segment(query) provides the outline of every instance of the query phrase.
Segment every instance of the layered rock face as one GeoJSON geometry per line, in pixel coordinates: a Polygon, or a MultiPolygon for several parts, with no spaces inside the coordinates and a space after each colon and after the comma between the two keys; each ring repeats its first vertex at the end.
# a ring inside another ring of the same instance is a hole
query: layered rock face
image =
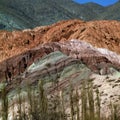
{"type": "MultiPolygon", "coordinates": [[[[99,70],[104,69],[104,74],[110,73],[109,68],[110,67],[112,67],[118,70],[119,70],[120,64],[120,56],[113,52],[106,49],[99,48],[95,48],[90,44],[83,41],[74,40],[73,38],[73,40],[66,42],[55,42],[47,43],[40,45],[37,47],[27,51],[21,54],[11,58],[2,62],[0,66],[0,73],[1,77],[0,80],[11,79],[15,77],[17,75],[19,75],[25,71],[27,67],[28,67],[33,63],[37,61],[46,55],[47,55],[55,51],[60,51],[68,56],[80,61],[86,65],[93,71],[100,74],[103,74],[99,72],[101,71],[99,70]]],[[[61,64],[64,64],[64,61],[63,61],[61,61],[61,64]]],[[[70,61],[68,60],[67,59],[65,61],[70,61]]]]}
{"type": "Polygon", "coordinates": [[[32,30],[15,31],[11,32],[4,31],[0,31],[0,61],[2,61],[8,58],[26,51],[39,45],[39,44],[51,42],[65,41],[69,40],[74,39],[82,40],[92,44],[93,46],[101,48],[104,48],[120,53],[119,44],[120,46],[120,22],[116,21],[96,21],[86,22],[78,20],[67,20],[69,21],[65,21],[59,22],[50,26],[42,27],[38,27],[32,30]]]}
{"type": "Polygon", "coordinates": [[[102,48],[104,48],[120,53],[119,45],[120,43],[120,26],[120,22],[116,21],[102,21],[86,22],[78,20],[68,20],[70,21],[65,21],[59,22],[50,26],[42,27],[38,27],[32,30],[15,31],[11,32],[4,31],[0,31],[0,59],[1,63],[0,70],[1,80],[4,79],[4,76],[9,73],[9,77],[20,74],[22,72],[36,59],[52,52],[56,49],[68,55],[72,55],[74,57],[79,59],[89,66],[89,68],[91,68],[97,71],[95,65],[97,63],[101,62],[101,58],[103,63],[104,60],[106,64],[109,60],[112,65],[114,60],[114,66],[119,66],[119,57],[115,58],[113,57],[114,55],[106,50],[99,49],[95,50],[88,50],[91,49],[90,45],[81,44],[76,42],[72,43],[66,42],[72,39],[77,39],[81,41],[85,41],[89,43],[95,47],[102,48]],[[107,59],[105,54],[109,54],[109,56],[107,59]],[[19,56],[15,57],[13,56],[20,54],[19,56]],[[55,43],[50,43],[52,42],[57,42],[55,43]],[[58,42],[63,42],[61,43],[56,43],[58,42]],[[100,54],[98,52],[99,50],[100,54]],[[38,47],[35,46],[40,46],[38,47]],[[13,63],[14,60],[14,65],[13,63]]]}
{"type": "MultiPolygon", "coordinates": [[[[38,84],[39,80],[43,80],[45,82],[44,87],[46,91],[47,94],[52,95],[62,90],[66,90],[65,91],[69,90],[70,83],[72,83],[74,87],[74,89],[76,88],[80,88],[82,84],[81,84],[83,80],[91,80],[92,78],[94,88],[99,88],[100,93],[101,97],[101,105],[102,103],[101,110],[103,113],[108,113],[107,109],[104,107],[108,107],[110,100],[115,103],[117,104],[119,101],[119,96],[120,96],[119,92],[117,92],[119,89],[119,78],[120,80],[119,64],[120,56],[113,52],[109,51],[105,49],[95,48],[91,45],[83,41],[73,40],[70,41],[66,42],[59,42],[61,43],[56,42],[46,43],[41,45],[22,54],[9,59],[1,64],[1,75],[3,75],[4,71],[6,76],[5,76],[8,94],[9,102],[9,120],[13,120],[13,112],[14,110],[14,115],[17,115],[17,111],[15,108],[13,111],[13,107],[12,104],[16,109],[17,103],[14,101],[17,101],[15,96],[17,95],[16,90],[18,86],[20,87],[22,92],[21,94],[25,96],[27,94],[26,91],[26,84],[29,84],[35,87],[38,84]]],[[[68,109],[68,105],[69,101],[68,99],[66,102],[66,109],[68,109]]],[[[67,92],[65,92],[64,96],[66,97],[67,96],[67,92]]],[[[26,105],[26,109],[29,109],[28,105],[26,105]]],[[[79,89],[79,93],[80,91],[82,89],[79,89]]]]}
{"type": "MultiPolygon", "coordinates": [[[[76,20],[71,20],[69,21],[64,21],[54,24],[50,26],[43,27],[39,27],[32,30],[17,31],[9,32],[5,31],[1,31],[0,36],[0,50],[1,48],[0,55],[0,62],[1,60],[0,67],[0,87],[3,81],[7,87],[8,96],[10,103],[8,104],[12,104],[15,100],[9,98],[14,98],[16,89],[19,85],[24,92],[27,82],[31,85],[36,86],[39,80],[43,80],[45,83],[45,88],[48,94],[52,94],[58,91],[69,88],[70,82],[72,82],[74,87],[80,87],[82,80],[91,79],[93,80],[93,86],[99,88],[101,96],[101,103],[107,106],[110,99],[113,103],[118,103],[120,95],[118,91],[119,90],[120,74],[120,56],[118,55],[120,52],[119,48],[120,30],[120,23],[116,21],[101,21],[87,22],[76,20]],[[57,84],[57,87],[52,84],[57,84]]],[[[12,115],[12,109],[10,113],[12,115]]]]}

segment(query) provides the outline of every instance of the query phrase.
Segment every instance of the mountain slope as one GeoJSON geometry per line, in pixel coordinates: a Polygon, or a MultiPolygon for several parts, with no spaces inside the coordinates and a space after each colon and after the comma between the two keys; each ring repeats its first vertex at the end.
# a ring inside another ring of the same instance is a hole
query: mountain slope
{"type": "Polygon", "coordinates": [[[8,8],[10,9],[8,10],[15,14],[13,16],[10,12],[10,15],[14,17],[17,22],[16,18],[16,14],[17,15],[24,20],[22,21],[21,19],[22,24],[25,20],[26,25],[28,23],[27,29],[28,28],[34,27],[40,25],[45,25],[53,23],[56,21],[58,21],[64,19],[69,19],[77,17],[73,15],[73,14],[66,10],[54,1],[48,0],[47,1],[39,0],[41,1],[37,0],[32,1],[24,0],[20,0],[18,1],[14,0],[8,1],[10,0],[3,0],[5,1],[0,1],[3,8],[2,10],[6,13],[7,12],[3,10],[6,10],[8,8]]]}
{"type": "Polygon", "coordinates": [[[1,3],[0,4],[0,21],[1,25],[5,26],[0,28],[1,29],[13,30],[16,29],[24,29],[29,27],[30,29],[31,27],[31,25],[26,21],[25,17],[20,14],[16,13],[16,10],[10,8],[6,6],[1,3]]]}
{"type": "Polygon", "coordinates": [[[114,19],[119,20],[119,12],[120,2],[118,2],[112,6],[104,7],[94,3],[80,4],[73,2],[75,1],[69,0],[56,0],[58,1],[52,0],[33,0],[35,1],[29,0],[18,0],[20,1],[12,0],[1,0],[0,3],[0,26],[1,28],[0,29],[4,29],[11,30],[18,29],[31,28],[42,25],[48,25],[58,21],[63,20],[77,18],[84,20],[88,20],[105,19],[114,19]]]}
{"type": "Polygon", "coordinates": [[[54,24],[50,26],[38,27],[34,29],[29,30],[17,31],[10,32],[6,31],[0,31],[0,61],[2,61],[8,58],[21,53],[32,48],[37,46],[43,43],[54,42],[65,41],[73,39],[77,39],[85,41],[91,43],[93,46],[101,48],[105,48],[115,52],[120,53],[120,48],[119,50],[120,42],[120,22],[116,21],[109,21],[105,20],[101,21],[96,21],[86,22],[78,20],[70,20],[66,21],[62,21],[54,24]]]}
{"type": "MultiPolygon", "coordinates": [[[[109,21],[105,20],[99,21],[92,21],[88,22],[77,20],[66,20],[54,24],[50,26],[37,27],[33,29],[29,29],[18,31],[0,31],[0,97],[1,95],[0,103],[0,120],[4,114],[3,113],[3,109],[5,114],[8,115],[8,120],[12,120],[18,116],[22,114],[21,110],[25,110],[23,115],[29,113],[29,100],[32,100],[32,103],[36,103],[35,108],[39,105],[41,100],[37,99],[43,97],[39,96],[38,97],[39,91],[43,96],[44,90],[49,100],[47,109],[51,111],[55,109],[54,105],[55,101],[51,99],[53,99],[57,94],[60,99],[59,94],[63,93],[62,98],[64,98],[65,108],[64,113],[69,115],[66,117],[70,119],[70,97],[69,93],[72,91],[74,96],[74,94],[77,90],[81,99],[85,95],[81,94],[82,89],[82,85],[88,80],[88,86],[84,86],[85,90],[89,93],[88,90],[91,85],[92,87],[92,91],[96,93],[96,96],[99,91],[100,101],[100,108],[102,117],[107,116],[111,118],[110,111],[110,107],[111,103],[116,104],[120,104],[120,93],[118,92],[120,88],[120,54],[120,48],[119,50],[120,42],[120,22],[116,21],[109,21]],[[40,90],[41,86],[37,87],[42,80],[44,83],[44,89],[40,90]],[[6,105],[7,109],[2,108],[6,105]],[[34,98],[38,103],[33,100],[34,98]],[[4,105],[2,104],[7,103],[4,105]]],[[[80,107],[82,104],[77,104],[75,105],[80,107]]],[[[35,109],[39,114],[39,110],[35,109]]],[[[59,120],[59,117],[55,117],[59,120]]],[[[73,100],[75,100],[73,95],[73,100]]],[[[120,110],[118,107],[118,112],[120,110]]]]}
{"type": "MultiPolygon", "coordinates": [[[[65,101],[65,113],[69,114],[68,107],[70,101],[68,92],[69,94],[71,87],[69,86],[73,86],[72,91],[75,92],[76,88],[80,94],[82,84],[84,80],[88,80],[89,84],[92,80],[93,90],[99,89],[100,95],[101,112],[102,116],[106,116],[110,114],[108,109],[110,101],[116,104],[119,104],[119,100],[120,92],[119,94],[120,73],[117,67],[119,68],[120,64],[116,59],[117,57],[120,61],[120,56],[117,55],[109,50],[101,49],[94,48],[92,45],[82,41],[74,40],[69,41],[65,42],[58,43],[60,42],[53,42],[39,45],[39,46],[34,48],[19,55],[15,56],[11,58],[5,62],[0,64],[0,71],[2,70],[4,74],[0,75],[0,76],[5,75],[5,78],[1,79],[4,83],[0,83],[0,91],[5,82],[7,92],[8,92],[7,96],[9,105],[8,107],[9,111],[8,110],[9,115],[8,120],[14,119],[12,118],[17,115],[17,105],[19,105],[17,99],[18,93],[18,88],[21,88],[19,93],[23,98],[19,104],[27,103],[23,106],[21,105],[21,109],[26,105],[25,110],[29,109],[28,96],[27,90],[30,90],[29,92],[35,90],[33,99],[38,95],[37,88],[38,83],[39,85],[39,80],[42,80],[44,83],[44,88],[46,95],[51,95],[53,99],[56,94],[59,95],[61,91],[64,91],[64,95],[65,101]],[[28,84],[32,86],[31,89],[28,88],[28,84]],[[14,110],[14,115],[12,114],[14,110]]],[[[1,105],[0,103],[0,108],[2,108],[1,105]]],[[[50,108],[55,106],[52,105],[50,108]]],[[[0,114],[1,119],[2,114],[0,114]]],[[[54,100],[52,104],[54,104],[54,100]]],[[[51,100],[51,98],[48,99],[51,100]]],[[[69,116],[66,117],[69,118],[69,116]]],[[[0,102],[1,104],[1,99],[0,102]]]]}
{"type": "Polygon", "coordinates": [[[120,20],[120,14],[119,16],[120,8],[119,10],[120,6],[120,1],[118,2],[113,5],[106,7],[106,10],[97,18],[100,19],[107,19],[116,20],[120,20]]]}

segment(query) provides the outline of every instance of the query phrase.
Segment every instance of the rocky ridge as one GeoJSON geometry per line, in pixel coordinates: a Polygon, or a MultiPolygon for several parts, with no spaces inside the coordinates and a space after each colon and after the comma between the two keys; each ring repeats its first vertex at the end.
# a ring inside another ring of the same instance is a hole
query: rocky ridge
{"type": "Polygon", "coordinates": [[[105,21],[107,20],[100,21],[96,21],[86,22],[79,20],[70,20],[66,21],[62,21],[54,24],[50,26],[38,27],[31,30],[15,31],[11,32],[5,31],[0,31],[0,62],[1,62],[6,59],[21,53],[26,51],[39,45],[40,44],[51,42],[68,41],[66,40],[76,39],[85,41],[93,45],[94,47],[105,48],[118,53],[119,55],[120,51],[119,47],[120,45],[120,22],[116,21],[105,21]]]}

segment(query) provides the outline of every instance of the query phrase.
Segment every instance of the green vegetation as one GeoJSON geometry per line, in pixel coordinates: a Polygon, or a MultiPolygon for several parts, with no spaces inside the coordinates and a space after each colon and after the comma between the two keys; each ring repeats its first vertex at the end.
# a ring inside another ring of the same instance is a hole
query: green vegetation
{"type": "Polygon", "coordinates": [[[110,111],[109,116],[106,117],[102,112],[101,109],[101,101],[100,94],[98,89],[94,90],[92,82],[89,82],[92,80],[83,80],[80,88],[74,88],[71,82],[70,82],[68,95],[67,95],[65,90],[58,90],[54,91],[54,93],[48,95],[47,91],[44,89],[44,85],[43,81],[39,81],[38,86],[35,90],[34,86],[27,85],[27,95],[25,96],[22,95],[22,89],[18,87],[17,94],[17,98],[13,103],[11,107],[12,110],[9,111],[9,106],[6,89],[5,85],[4,84],[1,90],[1,112],[0,116],[2,120],[9,120],[8,113],[11,112],[13,113],[11,115],[13,120],[120,120],[120,113],[119,115],[120,109],[120,105],[116,105],[111,102],[109,106],[108,111],[110,111]]]}
{"type": "Polygon", "coordinates": [[[120,20],[119,11],[120,13],[120,2],[117,2],[116,4],[106,7],[101,6],[95,3],[79,4],[75,3],[74,0],[56,0],[58,1],[52,0],[33,0],[35,1],[29,0],[0,0],[0,29],[4,29],[11,30],[17,29],[32,28],[36,26],[47,25],[54,23],[61,20],[74,19],[90,20],[101,19],[109,19],[120,20]]]}

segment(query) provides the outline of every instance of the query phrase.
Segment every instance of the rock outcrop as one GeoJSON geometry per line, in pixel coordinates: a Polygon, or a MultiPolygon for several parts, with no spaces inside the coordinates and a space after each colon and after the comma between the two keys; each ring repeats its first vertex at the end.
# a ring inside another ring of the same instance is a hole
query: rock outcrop
{"type": "MultiPolygon", "coordinates": [[[[80,88],[82,80],[86,80],[87,79],[92,80],[94,88],[98,88],[100,92],[101,98],[102,107],[101,108],[104,113],[106,113],[106,109],[103,108],[107,106],[110,100],[117,104],[119,101],[119,97],[120,95],[118,91],[119,90],[120,74],[120,54],[119,56],[120,51],[119,47],[120,41],[120,22],[116,21],[101,21],[87,22],[76,20],[71,20],[67,21],[63,21],[50,26],[38,27],[32,30],[14,31],[13,32],[3,31],[0,32],[0,88],[3,84],[2,83],[4,80],[6,87],[7,85],[6,89],[8,93],[9,102],[9,106],[12,105],[16,98],[14,98],[16,92],[16,88],[19,86],[24,94],[27,83],[33,86],[37,85],[39,80],[43,80],[45,83],[44,88],[45,86],[46,93],[51,94],[56,93],[56,91],[60,91],[64,89],[68,91],[71,81],[75,89],[76,88],[80,88]]],[[[12,111],[10,109],[9,116],[12,116],[12,111]]],[[[66,98],[67,91],[65,95],[66,98]]]]}
{"type": "MultiPolygon", "coordinates": [[[[120,93],[118,92],[119,88],[120,76],[120,72],[118,71],[114,68],[109,66],[109,64],[114,64],[114,61],[110,61],[109,58],[109,54],[105,54],[100,53],[99,49],[95,49],[90,45],[84,42],[80,42],[71,40],[73,41],[63,43],[54,43],[46,44],[42,46],[38,47],[33,50],[29,51],[32,53],[36,53],[36,58],[34,55],[34,61],[30,60],[32,63],[27,69],[26,67],[26,71],[17,75],[12,78],[12,81],[6,83],[7,87],[7,92],[10,92],[7,96],[9,101],[9,108],[8,106],[9,111],[8,120],[12,120],[14,116],[12,114],[17,115],[19,101],[17,96],[21,95],[24,99],[20,104],[21,104],[21,108],[25,108],[26,112],[29,108],[28,97],[29,93],[27,93],[29,89],[29,92],[33,93],[35,98],[38,97],[39,92],[37,91],[41,89],[36,88],[39,81],[40,80],[44,81],[44,87],[45,93],[49,96],[51,96],[50,100],[50,105],[55,103],[51,99],[55,97],[55,94],[60,94],[60,91],[64,91],[64,95],[65,101],[65,110],[67,114],[71,114],[66,110],[70,108],[68,107],[70,101],[68,92],[71,90],[70,85],[73,85],[73,93],[77,89],[80,94],[81,90],[81,86],[83,81],[87,79],[89,83],[92,79],[93,91],[96,91],[97,87],[99,89],[101,108],[101,114],[106,116],[109,112],[108,109],[110,101],[111,101],[116,104],[119,103],[119,99],[120,93]],[[100,73],[95,73],[94,69],[93,68],[89,69],[87,66],[92,65],[90,66],[94,66],[93,62],[97,68],[100,64],[101,64],[100,73]],[[69,48],[71,48],[70,44],[72,45],[76,45],[76,49],[72,49],[74,50],[69,53],[72,53],[68,56],[65,54],[69,54],[68,49],[69,48]],[[46,50],[51,53],[47,53],[41,57],[40,56],[40,52],[43,53],[42,49],[46,50]],[[77,57],[76,59],[76,51],[77,53],[79,49],[80,55],[80,59],[77,57]],[[35,91],[34,92],[29,88],[26,87],[29,85],[31,85],[35,91]],[[21,93],[16,93],[19,92],[17,88],[20,88],[21,93]],[[87,54],[83,55],[84,52],[89,53],[91,54],[87,54]],[[50,51],[50,47],[52,49],[53,47],[53,51],[50,51]],[[94,53],[98,55],[93,57],[94,53]],[[103,67],[107,67],[108,72],[105,68],[103,67]],[[86,60],[86,56],[88,55],[87,59],[86,60]],[[88,48],[88,52],[87,50],[86,48],[88,48]],[[60,48],[63,47],[62,49],[60,48]],[[82,62],[81,60],[82,57],[82,62]],[[84,65],[83,63],[84,60],[84,65]]],[[[23,57],[23,56],[17,56],[14,60],[18,60],[17,58],[23,57]]],[[[27,54],[29,53],[24,53],[24,58],[29,55],[27,54]]],[[[117,56],[113,53],[112,52],[113,58],[117,56]]],[[[0,89],[2,85],[2,83],[1,82],[0,85],[0,89]]]]}
{"type": "MultiPolygon", "coordinates": [[[[79,60],[82,64],[83,63],[94,72],[101,74],[111,74],[109,67],[111,68],[111,67],[116,69],[119,70],[120,66],[120,56],[113,52],[105,49],[95,48],[90,44],[87,43],[83,41],[73,40],[66,42],[57,42],[45,43],[38,46],[21,54],[8,59],[4,61],[0,64],[0,76],[1,76],[0,80],[5,80],[5,79],[9,81],[13,79],[16,75],[20,75],[22,73],[33,63],[37,61],[43,57],[51,53],[56,51],[60,51],[66,55],[76,59],[76,60],[73,60],[73,62],[77,60],[79,60]],[[105,72],[100,72],[100,70],[104,71],[105,72]]],[[[66,59],[65,62],[70,61],[66,59]]],[[[60,63],[63,64],[65,63],[60,63]]],[[[61,62],[63,62],[62,60],[61,62]]]]}
{"type": "Polygon", "coordinates": [[[67,41],[72,39],[76,39],[85,41],[92,44],[94,47],[105,48],[115,52],[120,53],[120,48],[119,50],[120,44],[120,22],[116,21],[105,21],[107,20],[100,21],[96,21],[86,22],[78,20],[70,20],[66,21],[62,21],[57,23],[50,26],[38,27],[32,30],[15,31],[11,32],[4,31],[0,31],[0,62],[1,62],[6,59],[16,55],[24,52],[41,44],[46,43],[52,42],[67,41]]]}

